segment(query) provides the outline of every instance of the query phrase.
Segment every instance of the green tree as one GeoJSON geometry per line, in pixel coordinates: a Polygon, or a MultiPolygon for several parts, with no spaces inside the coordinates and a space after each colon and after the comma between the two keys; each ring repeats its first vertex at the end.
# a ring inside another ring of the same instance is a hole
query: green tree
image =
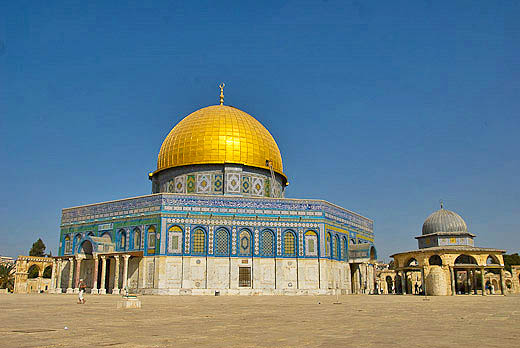
{"type": "Polygon", "coordinates": [[[0,288],[6,288],[12,291],[14,287],[14,265],[3,264],[1,265],[0,266],[0,288]]]}
{"type": "Polygon", "coordinates": [[[28,270],[28,278],[31,279],[38,278],[40,270],[39,270],[38,266],[34,265],[32,265],[28,270]]]}
{"type": "Polygon", "coordinates": [[[48,278],[50,279],[52,275],[52,268],[53,267],[49,266],[45,268],[42,276],[44,278],[48,278]]]}
{"type": "Polygon", "coordinates": [[[42,240],[40,238],[34,243],[33,244],[31,249],[29,252],[29,256],[34,256],[41,257],[45,256],[45,251],[46,247],[42,240]]]}
{"type": "Polygon", "coordinates": [[[515,253],[510,255],[506,254],[503,255],[505,269],[511,272],[511,266],[514,265],[520,265],[520,257],[518,253],[515,253]]]}

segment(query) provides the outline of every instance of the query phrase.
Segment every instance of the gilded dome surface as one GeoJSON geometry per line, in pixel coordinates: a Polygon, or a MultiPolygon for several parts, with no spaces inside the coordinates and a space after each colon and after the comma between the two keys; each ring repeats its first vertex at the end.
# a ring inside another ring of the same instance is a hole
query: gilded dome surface
{"type": "Polygon", "coordinates": [[[222,105],[215,105],[200,109],[190,114],[180,121],[170,132],[163,142],[158,156],[157,171],[179,166],[199,164],[217,164],[232,163],[267,169],[266,160],[270,160],[274,171],[284,176],[281,153],[274,139],[267,129],[251,115],[233,107],[222,105]]]}
{"type": "Polygon", "coordinates": [[[440,232],[467,232],[467,226],[465,222],[460,215],[452,211],[446,210],[441,207],[441,209],[431,214],[425,221],[422,228],[422,233],[423,235],[440,232]]]}

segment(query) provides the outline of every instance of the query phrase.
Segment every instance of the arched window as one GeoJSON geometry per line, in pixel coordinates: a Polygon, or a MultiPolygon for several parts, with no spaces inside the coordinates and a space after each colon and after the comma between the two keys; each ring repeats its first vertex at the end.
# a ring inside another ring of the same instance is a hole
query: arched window
{"type": "Polygon", "coordinates": [[[318,256],[318,240],[316,232],[310,230],[305,233],[305,240],[304,238],[305,244],[305,255],[308,256],[318,256]]]}
{"type": "Polygon", "coordinates": [[[134,231],[134,249],[141,249],[141,232],[139,228],[135,228],[134,231]]]}
{"type": "Polygon", "coordinates": [[[347,258],[348,242],[346,237],[344,235],[342,238],[342,259],[344,260],[348,259],[347,258]]]}
{"type": "Polygon", "coordinates": [[[326,235],[326,243],[325,248],[326,256],[329,256],[330,258],[331,252],[331,235],[332,234],[328,233],[326,235]]]}
{"type": "Polygon", "coordinates": [[[229,234],[227,230],[223,228],[221,228],[216,231],[215,236],[215,254],[221,256],[229,256],[230,252],[229,243],[229,234]]]}
{"type": "Polygon", "coordinates": [[[73,253],[76,252],[79,245],[79,243],[82,237],[82,235],[78,233],[78,234],[75,235],[73,245],[73,253]]]}
{"type": "Polygon", "coordinates": [[[239,237],[239,254],[242,255],[251,255],[252,248],[251,247],[251,235],[249,231],[250,230],[244,229],[240,232],[239,237]]]}
{"type": "Polygon", "coordinates": [[[375,247],[372,245],[370,248],[370,259],[372,260],[376,260],[377,256],[377,253],[375,247]]]}
{"type": "Polygon", "coordinates": [[[262,256],[274,256],[275,252],[275,249],[274,234],[272,231],[268,230],[264,230],[262,233],[261,238],[261,252],[262,256]]]}
{"type": "Polygon", "coordinates": [[[295,234],[291,231],[286,231],[284,235],[284,255],[287,256],[296,256],[296,241],[295,234]]]}
{"type": "Polygon", "coordinates": [[[193,254],[198,254],[200,255],[205,254],[206,250],[206,242],[205,244],[206,238],[206,232],[199,228],[193,232],[192,240],[193,244],[192,251],[193,254]]]}
{"type": "Polygon", "coordinates": [[[147,242],[148,240],[147,245],[148,249],[155,249],[156,243],[156,229],[153,225],[148,228],[147,238],[148,237],[147,242]]]}
{"type": "Polygon", "coordinates": [[[72,244],[70,235],[66,235],[65,237],[64,244],[64,253],[67,254],[72,253],[72,244]]]}
{"type": "Polygon", "coordinates": [[[477,264],[476,260],[471,256],[463,254],[462,254],[458,256],[455,261],[455,264],[477,264]]]}
{"type": "Polygon", "coordinates": [[[356,243],[356,239],[355,238],[351,238],[350,240],[350,244],[355,245],[356,243]]]}
{"type": "Polygon", "coordinates": [[[171,226],[168,230],[168,252],[171,253],[181,253],[182,251],[181,246],[182,248],[182,230],[180,226],[174,225],[175,226],[171,226]]]}
{"type": "Polygon", "coordinates": [[[50,279],[52,275],[52,266],[48,266],[44,269],[42,277],[48,279],[50,279]]]}
{"type": "Polygon", "coordinates": [[[39,268],[36,264],[33,264],[28,270],[28,278],[31,279],[38,278],[39,276],[40,269],[39,268]]]}
{"type": "Polygon", "coordinates": [[[120,233],[119,246],[120,250],[126,250],[127,240],[127,236],[125,231],[124,230],[120,230],[119,235],[120,233]]]}
{"type": "Polygon", "coordinates": [[[106,241],[105,242],[111,243],[112,241],[112,237],[110,232],[104,232],[101,237],[102,238],[106,241]]]}
{"type": "Polygon", "coordinates": [[[498,265],[499,263],[494,256],[490,255],[489,255],[486,261],[486,264],[489,265],[498,265]]]}
{"type": "Polygon", "coordinates": [[[407,261],[406,266],[407,267],[413,267],[418,266],[418,263],[416,259],[415,258],[411,258],[407,261]]]}
{"type": "Polygon", "coordinates": [[[429,259],[429,264],[432,265],[442,266],[442,260],[440,256],[438,255],[432,255],[429,259]]]}
{"type": "Polygon", "coordinates": [[[336,235],[334,238],[334,257],[339,260],[341,256],[340,252],[339,237],[336,235]]]}

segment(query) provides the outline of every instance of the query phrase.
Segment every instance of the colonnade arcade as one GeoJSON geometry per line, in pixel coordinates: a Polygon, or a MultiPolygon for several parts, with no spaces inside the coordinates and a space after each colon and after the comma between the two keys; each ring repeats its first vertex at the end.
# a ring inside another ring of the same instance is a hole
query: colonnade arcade
{"type": "Polygon", "coordinates": [[[504,268],[501,253],[449,253],[445,252],[431,253],[424,253],[410,252],[393,255],[396,264],[395,288],[395,293],[406,294],[417,294],[436,295],[449,294],[453,295],[472,294],[479,294],[483,295],[495,293],[505,294],[504,268]],[[494,273],[500,276],[499,289],[486,283],[486,272],[494,273]]]}
{"type": "Polygon", "coordinates": [[[64,291],[67,293],[78,293],[80,281],[82,279],[91,294],[118,294],[124,290],[135,290],[137,284],[129,284],[130,273],[138,273],[138,267],[130,267],[131,264],[138,265],[143,255],[143,251],[97,253],[89,253],[87,249],[87,252],[77,254],[73,256],[64,256],[56,257],[52,275],[51,280],[51,292],[60,293],[64,291]]]}

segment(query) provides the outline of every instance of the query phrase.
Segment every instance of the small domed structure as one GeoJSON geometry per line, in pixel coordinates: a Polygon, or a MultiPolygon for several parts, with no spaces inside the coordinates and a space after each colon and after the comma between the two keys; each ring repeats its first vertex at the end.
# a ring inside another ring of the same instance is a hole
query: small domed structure
{"type": "Polygon", "coordinates": [[[441,204],[441,209],[433,213],[424,221],[422,229],[422,235],[426,235],[434,233],[443,232],[467,232],[467,226],[465,222],[461,216],[454,212],[444,209],[441,204]]]}

